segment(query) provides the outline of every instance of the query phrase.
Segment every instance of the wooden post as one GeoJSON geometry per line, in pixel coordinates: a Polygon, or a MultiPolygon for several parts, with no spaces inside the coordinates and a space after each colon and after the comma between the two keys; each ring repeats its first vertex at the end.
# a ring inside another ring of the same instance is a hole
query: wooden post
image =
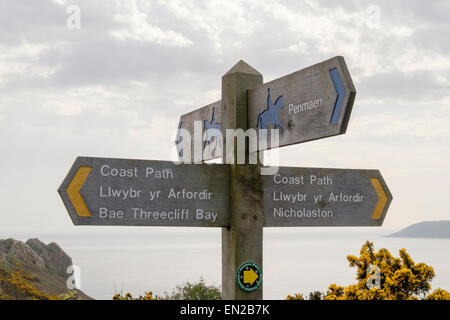
{"type": "MultiPolygon", "coordinates": [[[[242,263],[250,261],[255,263],[262,267],[264,214],[263,213],[263,180],[260,174],[261,163],[258,157],[258,164],[248,164],[249,155],[247,143],[246,148],[245,164],[236,164],[237,155],[236,138],[234,138],[234,164],[230,164],[230,228],[222,228],[222,298],[226,300],[260,300],[263,296],[262,286],[255,291],[251,292],[241,291],[236,282],[236,271],[242,263]]],[[[227,148],[226,129],[241,129],[246,131],[248,126],[247,119],[248,107],[247,90],[263,83],[263,78],[261,74],[246,63],[241,60],[222,77],[222,123],[224,162],[226,161],[226,152],[227,148]]]]}

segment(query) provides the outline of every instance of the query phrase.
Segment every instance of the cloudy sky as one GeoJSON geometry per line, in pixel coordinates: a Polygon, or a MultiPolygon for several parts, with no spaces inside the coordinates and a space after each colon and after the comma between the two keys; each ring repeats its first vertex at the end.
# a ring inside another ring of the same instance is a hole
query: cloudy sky
{"type": "Polygon", "coordinates": [[[450,2],[445,0],[426,3],[420,0],[398,1],[326,1],[268,0],[262,1],[132,0],[122,1],[28,0],[14,1],[0,0],[0,230],[62,231],[74,228],[56,191],[77,156],[92,156],[170,160],[172,136],[180,115],[220,99],[221,76],[241,58],[262,73],[266,82],[337,55],[344,56],[358,92],[347,133],[340,136],[284,148],[280,151],[281,165],[325,167],[380,169],[394,197],[385,222],[386,227],[401,227],[423,220],[450,219],[450,211],[446,205],[450,188],[450,2]]]}

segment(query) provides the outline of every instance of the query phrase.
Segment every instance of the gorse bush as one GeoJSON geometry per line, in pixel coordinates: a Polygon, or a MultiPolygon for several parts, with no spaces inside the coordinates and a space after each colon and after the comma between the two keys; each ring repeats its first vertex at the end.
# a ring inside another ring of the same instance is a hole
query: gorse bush
{"type": "Polygon", "coordinates": [[[115,300],[159,300],[161,299],[157,296],[153,296],[153,294],[150,290],[149,292],[145,292],[145,294],[144,296],[140,296],[136,298],[135,298],[129,293],[124,294],[126,295],[116,294],[114,295],[112,299],[115,300]]]}
{"type": "MultiPolygon", "coordinates": [[[[428,294],[431,289],[430,283],[435,275],[433,268],[423,263],[415,263],[405,249],[399,250],[399,257],[394,257],[388,250],[383,248],[375,252],[374,247],[372,242],[367,241],[361,248],[359,257],[352,255],[348,255],[349,267],[356,267],[356,277],[357,283],[346,287],[337,285],[334,283],[329,286],[327,292],[323,295],[323,299],[328,300],[415,300],[419,299],[436,300],[450,300],[450,294],[445,290],[439,288],[428,294]],[[370,269],[375,266],[377,268],[379,280],[378,286],[369,286],[374,276],[370,269]]],[[[320,292],[310,293],[309,300],[316,300],[321,298],[320,292]]],[[[287,297],[291,299],[297,296],[304,298],[301,294],[287,297]]]]}
{"type": "Polygon", "coordinates": [[[32,275],[21,270],[11,271],[6,271],[0,268],[0,300],[21,300],[25,299],[40,300],[77,300],[81,299],[76,290],[68,291],[59,295],[54,295],[43,292],[37,288],[36,284],[39,283],[39,279],[32,275]]]}

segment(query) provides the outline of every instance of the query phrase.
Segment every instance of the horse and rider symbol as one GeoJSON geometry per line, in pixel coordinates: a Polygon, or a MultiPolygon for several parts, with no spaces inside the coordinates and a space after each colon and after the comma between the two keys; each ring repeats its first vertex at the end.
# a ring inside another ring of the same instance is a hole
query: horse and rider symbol
{"type": "Polygon", "coordinates": [[[277,129],[277,125],[280,130],[282,135],[284,131],[283,125],[280,120],[280,110],[284,108],[283,99],[283,95],[279,96],[273,104],[270,93],[270,88],[268,88],[267,104],[267,108],[258,115],[256,128],[263,129],[267,129],[267,125],[274,125],[274,129],[277,129]]]}
{"type": "MultiPolygon", "coordinates": [[[[216,150],[220,152],[222,147],[221,130],[221,122],[216,122],[215,115],[215,107],[212,107],[212,113],[211,120],[203,120],[203,129],[204,135],[203,152],[208,146],[211,154],[215,154],[216,150]]],[[[183,158],[184,152],[181,143],[183,140],[182,129],[184,129],[184,122],[180,122],[178,129],[177,136],[175,143],[177,147],[179,158],[183,158]]]]}
{"type": "Polygon", "coordinates": [[[221,131],[221,124],[220,122],[216,122],[215,117],[215,108],[213,108],[212,111],[212,116],[210,121],[206,120],[203,121],[205,135],[204,139],[203,150],[205,150],[206,146],[209,146],[211,154],[215,154],[216,150],[216,148],[220,148],[217,150],[221,150],[222,146],[221,131]],[[215,143],[213,146],[213,138],[215,143]],[[211,130],[211,129],[215,129],[216,130],[211,130]]]}

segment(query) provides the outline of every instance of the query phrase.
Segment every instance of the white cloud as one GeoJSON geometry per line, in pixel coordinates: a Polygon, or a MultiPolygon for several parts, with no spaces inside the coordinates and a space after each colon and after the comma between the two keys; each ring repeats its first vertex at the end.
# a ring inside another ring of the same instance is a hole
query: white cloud
{"type": "Polygon", "coordinates": [[[116,9],[115,20],[124,25],[121,28],[111,31],[111,35],[121,40],[133,40],[143,42],[152,42],[171,46],[184,47],[193,45],[192,41],[181,34],[172,30],[162,30],[160,27],[150,24],[148,14],[143,10],[148,9],[148,6],[144,6],[144,8],[140,8],[137,1],[133,0],[133,1],[124,2],[116,1],[117,8],[116,9]]]}
{"type": "Polygon", "coordinates": [[[67,3],[67,0],[50,0],[54,3],[62,6],[65,5],[67,5],[68,1],[67,3]]]}
{"type": "Polygon", "coordinates": [[[254,33],[264,22],[255,12],[260,2],[236,0],[224,1],[214,0],[202,2],[196,1],[168,0],[158,0],[159,4],[167,9],[178,18],[182,20],[195,30],[206,33],[210,38],[213,43],[214,50],[221,56],[232,42],[234,47],[239,47],[246,44],[242,42],[254,33]]]}
{"type": "Polygon", "coordinates": [[[91,87],[87,88],[70,89],[61,93],[50,94],[44,101],[42,106],[42,110],[56,115],[65,117],[78,115],[83,112],[107,115],[113,112],[113,105],[109,103],[113,100],[120,99],[120,94],[113,91],[108,91],[104,88],[100,87],[91,87]]]}
{"type": "Polygon", "coordinates": [[[4,62],[2,67],[0,70],[0,87],[6,85],[10,79],[26,78],[31,79],[33,78],[43,80],[48,79],[57,72],[59,66],[55,64],[51,65],[40,63],[40,57],[50,51],[54,50],[62,52],[68,49],[69,45],[68,41],[58,41],[54,43],[34,43],[27,41],[23,41],[18,45],[8,45],[0,44],[0,61],[4,62]]]}

